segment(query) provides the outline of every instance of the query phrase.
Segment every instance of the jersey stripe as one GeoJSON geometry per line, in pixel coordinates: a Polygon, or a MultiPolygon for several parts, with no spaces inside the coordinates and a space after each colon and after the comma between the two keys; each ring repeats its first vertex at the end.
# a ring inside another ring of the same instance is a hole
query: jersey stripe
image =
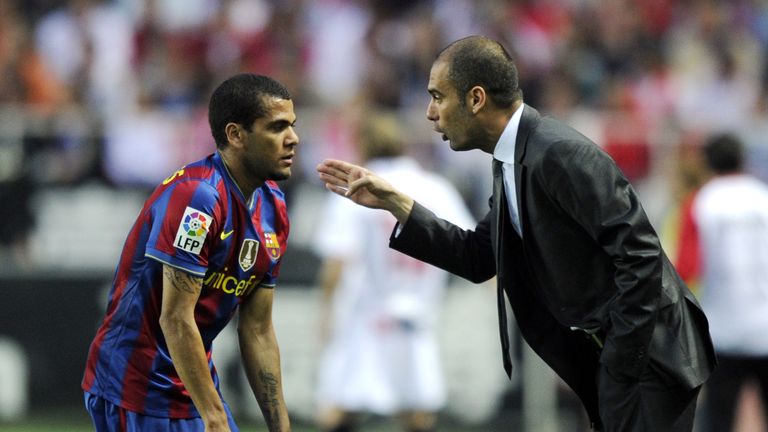
{"type": "MultiPolygon", "coordinates": [[[[86,364],[86,369],[83,386],[86,391],[90,391],[96,378],[95,373],[97,369],[97,362],[103,364],[108,365],[110,360],[107,355],[102,359],[101,352],[101,347],[104,340],[107,335],[111,330],[112,320],[114,316],[116,308],[124,292],[125,287],[128,281],[121,273],[116,271],[115,275],[113,278],[115,288],[110,292],[108,302],[109,306],[103,323],[94,340],[90,349],[86,364]]],[[[118,268],[124,268],[134,261],[139,252],[138,243],[138,239],[146,236],[146,230],[141,218],[134,225],[127,237],[118,268]]]]}
{"type": "Polygon", "coordinates": [[[160,330],[159,321],[153,317],[159,317],[161,306],[161,290],[153,289],[148,294],[148,298],[142,299],[143,307],[141,325],[137,336],[133,338],[135,342],[123,376],[123,390],[122,399],[132,401],[136,408],[144,409],[150,378],[146,371],[152,369],[157,353],[157,341],[155,336],[160,330]]]}

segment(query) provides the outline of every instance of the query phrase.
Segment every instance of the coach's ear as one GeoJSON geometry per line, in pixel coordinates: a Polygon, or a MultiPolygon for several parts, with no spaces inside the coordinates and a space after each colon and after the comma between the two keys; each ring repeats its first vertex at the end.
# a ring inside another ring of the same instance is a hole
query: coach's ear
{"type": "Polygon", "coordinates": [[[477,114],[486,105],[487,101],[487,95],[484,88],[480,86],[474,86],[467,92],[465,101],[467,108],[468,106],[473,114],[477,114]]]}
{"type": "Polygon", "coordinates": [[[245,136],[245,132],[240,124],[229,122],[225,127],[225,132],[227,139],[229,145],[237,148],[242,147],[244,138],[245,136]]]}

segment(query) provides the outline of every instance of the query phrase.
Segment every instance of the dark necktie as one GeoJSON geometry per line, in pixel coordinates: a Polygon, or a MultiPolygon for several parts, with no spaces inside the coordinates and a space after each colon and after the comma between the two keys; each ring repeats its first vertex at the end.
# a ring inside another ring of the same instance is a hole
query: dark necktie
{"type": "Polygon", "coordinates": [[[511,229],[509,219],[507,207],[507,201],[504,187],[502,162],[493,158],[493,191],[494,195],[497,199],[494,205],[497,206],[496,225],[498,233],[494,233],[491,235],[497,235],[498,240],[496,260],[497,258],[497,303],[501,344],[504,369],[511,378],[512,367],[512,363],[509,350],[510,346],[507,317],[506,311],[505,296],[499,276],[502,272],[501,251],[506,229],[511,229]]]}

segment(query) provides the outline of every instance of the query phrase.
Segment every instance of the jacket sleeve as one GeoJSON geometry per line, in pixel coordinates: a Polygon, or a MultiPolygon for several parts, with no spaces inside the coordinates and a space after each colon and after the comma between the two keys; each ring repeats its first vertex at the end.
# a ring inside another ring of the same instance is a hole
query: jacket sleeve
{"type": "Polygon", "coordinates": [[[399,233],[397,231],[400,226],[396,226],[390,238],[390,247],[412,257],[428,263],[476,283],[486,281],[496,274],[495,262],[490,237],[490,212],[478,223],[474,231],[464,230],[457,226],[440,218],[415,201],[411,214],[399,233]]]}
{"type": "Polygon", "coordinates": [[[589,143],[560,142],[550,146],[544,157],[544,164],[538,179],[546,184],[545,188],[557,205],[578,223],[609,257],[614,269],[615,292],[609,298],[606,311],[608,328],[600,361],[611,371],[629,379],[638,379],[648,361],[648,349],[652,336],[662,290],[663,255],[658,238],[639,201],[637,194],[611,158],[596,146],[589,143]]]}

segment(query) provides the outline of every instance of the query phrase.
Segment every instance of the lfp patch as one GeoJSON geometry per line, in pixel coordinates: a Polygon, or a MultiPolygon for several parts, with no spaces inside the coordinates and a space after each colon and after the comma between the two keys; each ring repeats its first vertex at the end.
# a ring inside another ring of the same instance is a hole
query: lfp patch
{"type": "Polygon", "coordinates": [[[211,216],[191,207],[187,207],[185,211],[178,229],[174,245],[177,248],[195,254],[199,254],[202,248],[206,236],[212,220],[211,216]]]}
{"type": "Polygon", "coordinates": [[[264,235],[265,245],[271,258],[274,260],[279,258],[281,253],[280,246],[278,242],[276,234],[274,233],[265,232],[264,235]]]}

